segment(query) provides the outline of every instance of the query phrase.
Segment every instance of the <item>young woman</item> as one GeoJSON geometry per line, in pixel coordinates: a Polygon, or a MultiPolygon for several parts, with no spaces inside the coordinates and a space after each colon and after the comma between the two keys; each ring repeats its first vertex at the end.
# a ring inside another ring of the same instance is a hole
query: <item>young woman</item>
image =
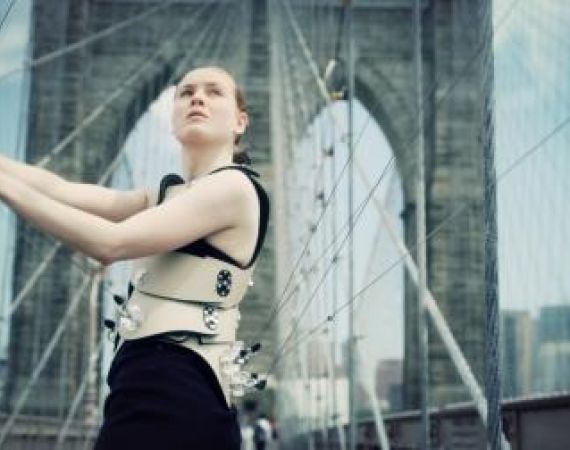
{"type": "Polygon", "coordinates": [[[97,260],[105,266],[121,260],[138,259],[129,288],[129,299],[119,307],[121,318],[118,328],[120,343],[108,376],[110,393],[105,403],[103,424],[95,448],[101,450],[125,448],[144,449],[239,449],[241,440],[235,408],[231,403],[232,375],[240,374],[231,352],[239,317],[237,310],[265,236],[269,207],[267,193],[253,177],[256,173],[240,164],[236,147],[249,122],[243,95],[230,74],[219,67],[203,67],[188,72],[176,88],[172,118],[174,132],[181,145],[184,178],[174,174],[164,176],[157,191],[136,190],[123,192],[94,185],[68,182],[48,171],[0,157],[0,199],[21,216],[75,249],[97,260]]]}

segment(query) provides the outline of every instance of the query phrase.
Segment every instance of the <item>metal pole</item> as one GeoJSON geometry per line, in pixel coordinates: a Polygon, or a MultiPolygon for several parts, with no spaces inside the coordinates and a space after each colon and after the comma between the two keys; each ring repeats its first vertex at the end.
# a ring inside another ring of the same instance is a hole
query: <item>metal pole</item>
{"type": "Polygon", "coordinates": [[[499,365],[499,304],[498,300],[497,245],[496,191],[494,155],[495,151],[494,132],[493,73],[494,68],[492,48],[493,36],[491,12],[491,4],[490,0],[484,0],[480,6],[480,39],[482,39],[483,49],[481,60],[481,83],[483,98],[481,121],[481,137],[484,162],[484,208],[485,284],[486,324],[486,369],[485,390],[487,401],[487,440],[489,450],[507,449],[509,445],[502,434],[501,407],[501,393],[499,365]]]}
{"type": "MultiPolygon", "coordinates": [[[[354,220],[352,212],[353,210],[353,183],[354,179],[353,156],[354,150],[353,127],[354,72],[354,61],[352,25],[352,4],[351,0],[345,0],[346,24],[347,53],[348,111],[348,155],[349,159],[348,176],[348,204],[349,226],[349,238],[347,254],[348,272],[348,299],[353,298],[354,288],[353,243],[353,232],[354,220]]],[[[357,446],[357,425],[356,421],[357,399],[357,385],[356,346],[357,344],[354,329],[354,303],[350,301],[349,314],[348,370],[349,378],[349,433],[348,446],[349,450],[355,450],[357,446]]]]}
{"type": "MultiPolygon", "coordinates": [[[[333,423],[338,433],[340,448],[346,450],[346,440],[343,426],[340,422],[340,418],[338,404],[338,378],[336,369],[337,359],[337,322],[332,320],[331,329],[331,360],[333,387],[332,395],[333,411],[333,423]]],[[[338,270],[338,259],[333,260],[332,295],[332,312],[337,311],[338,305],[338,288],[337,284],[338,270]]],[[[337,155],[336,148],[336,134],[333,127],[332,145],[331,148],[332,153],[331,158],[331,186],[333,186],[336,178],[336,159],[337,155]]],[[[334,197],[332,200],[331,223],[331,235],[336,237],[337,231],[337,226],[336,219],[337,215],[336,200],[334,197]]],[[[331,104],[326,107],[331,108],[331,104]]]]}
{"type": "MultiPolygon", "coordinates": [[[[319,354],[318,358],[319,366],[318,378],[319,382],[319,393],[321,401],[321,407],[319,410],[321,417],[321,425],[323,437],[323,444],[324,448],[329,448],[329,414],[328,381],[327,377],[328,373],[326,359],[326,353],[328,353],[328,330],[326,327],[323,333],[323,338],[318,340],[319,344],[319,354]]],[[[320,211],[324,210],[324,198],[326,186],[325,177],[325,157],[324,153],[325,139],[323,129],[322,118],[318,117],[315,127],[319,129],[315,131],[317,138],[317,147],[319,162],[318,188],[317,191],[320,211]]],[[[326,317],[328,313],[326,303],[328,295],[326,284],[321,291],[321,297],[318,306],[317,321],[322,317],[326,317]]],[[[321,241],[318,247],[319,255],[326,246],[327,240],[326,226],[324,226],[321,233],[321,241]]],[[[319,105],[316,105],[317,110],[319,105]]]]}
{"type": "Polygon", "coordinates": [[[422,46],[421,0],[414,0],[413,11],[414,49],[417,120],[418,131],[417,148],[417,189],[416,210],[417,259],[419,272],[418,295],[418,325],[419,363],[421,424],[419,436],[419,445],[422,450],[430,450],[430,430],[428,406],[429,372],[429,351],[427,313],[426,308],[427,270],[426,253],[426,215],[425,192],[425,168],[423,116],[423,79],[422,46]]]}
{"type": "MultiPolygon", "coordinates": [[[[101,285],[105,267],[101,267],[94,274],[89,301],[89,353],[99,355],[100,342],[98,324],[99,324],[98,307],[101,285]]],[[[87,371],[87,379],[84,409],[85,413],[85,425],[89,427],[95,427],[97,419],[98,396],[97,379],[97,371],[95,365],[87,371]]]]}

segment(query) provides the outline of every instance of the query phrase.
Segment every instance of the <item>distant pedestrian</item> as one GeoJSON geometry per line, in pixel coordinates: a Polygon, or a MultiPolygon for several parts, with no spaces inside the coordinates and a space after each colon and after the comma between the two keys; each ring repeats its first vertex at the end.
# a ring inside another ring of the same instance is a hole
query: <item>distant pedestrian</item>
{"type": "Polygon", "coordinates": [[[257,420],[254,427],[254,441],[256,450],[266,450],[267,446],[272,440],[272,427],[270,422],[265,414],[261,414],[257,420]]]}

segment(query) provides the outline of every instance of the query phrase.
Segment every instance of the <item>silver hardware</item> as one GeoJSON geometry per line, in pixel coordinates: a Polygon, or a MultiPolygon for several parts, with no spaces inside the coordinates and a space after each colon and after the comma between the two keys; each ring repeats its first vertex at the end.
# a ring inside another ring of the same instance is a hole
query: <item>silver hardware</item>
{"type": "Polygon", "coordinates": [[[119,316],[119,320],[118,329],[124,332],[133,332],[137,330],[141,325],[143,320],[143,314],[141,308],[137,305],[131,305],[127,304],[126,306],[124,305],[118,308],[119,316]]]}
{"type": "Polygon", "coordinates": [[[245,348],[243,342],[238,341],[220,357],[220,367],[221,373],[228,383],[231,395],[237,397],[245,395],[245,390],[253,388],[262,389],[266,386],[266,377],[253,373],[243,371],[241,366],[248,362],[255,353],[260,350],[261,344],[255,344],[251,347],[245,348]]]}
{"type": "Polygon", "coordinates": [[[203,306],[203,321],[207,328],[213,331],[217,330],[219,323],[219,315],[217,310],[214,306],[210,305],[203,306]]]}
{"type": "MultiPolygon", "coordinates": [[[[132,332],[139,328],[143,320],[143,314],[141,308],[136,305],[130,305],[121,295],[114,295],[113,298],[116,304],[116,308],[119,316],[118,324],[114,326],[113,331],[121,331],[132,332]]],[[[110,328],[109,324],[106,323],[106,327],[110,328]]]]}
{"type": "Polygon", "coordinates": [[[259,390],[261,390],[265,388],[267,383],[267,375],[265,374],[261,375],[256,373],[250,373],[249,377],[245,383],[245,387],[248,388],[255,388],[259,390]]]}
{"type": "Polygon", "coordinates": [[[245,390],[246,384],[249,378],[249,373],[242,371],[236,371],[231,375],[230,380],[230,391],[233,396],[241,397],[245,394],[245,390]]]}

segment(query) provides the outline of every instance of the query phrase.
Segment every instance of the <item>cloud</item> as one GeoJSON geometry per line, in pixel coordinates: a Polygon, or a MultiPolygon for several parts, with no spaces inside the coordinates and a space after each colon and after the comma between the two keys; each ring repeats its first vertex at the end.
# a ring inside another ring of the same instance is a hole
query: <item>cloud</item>
{"type": "Polygon", "coordinates": [[[23,49],[27,45],[29,34],[27,20],[21,20],[11,24],[10,26],[4,29],[2,34],[0,34],[0,54],[7,52],[11,52],[23,49]]]}
{"type": "Polygon", "coordinates": [[[24,59],[29,39],[28,20],[18,20],[18,21],[11,23],[10,26],[0,31],[0,74],[4,73],[20,65],[24,59]]]}

